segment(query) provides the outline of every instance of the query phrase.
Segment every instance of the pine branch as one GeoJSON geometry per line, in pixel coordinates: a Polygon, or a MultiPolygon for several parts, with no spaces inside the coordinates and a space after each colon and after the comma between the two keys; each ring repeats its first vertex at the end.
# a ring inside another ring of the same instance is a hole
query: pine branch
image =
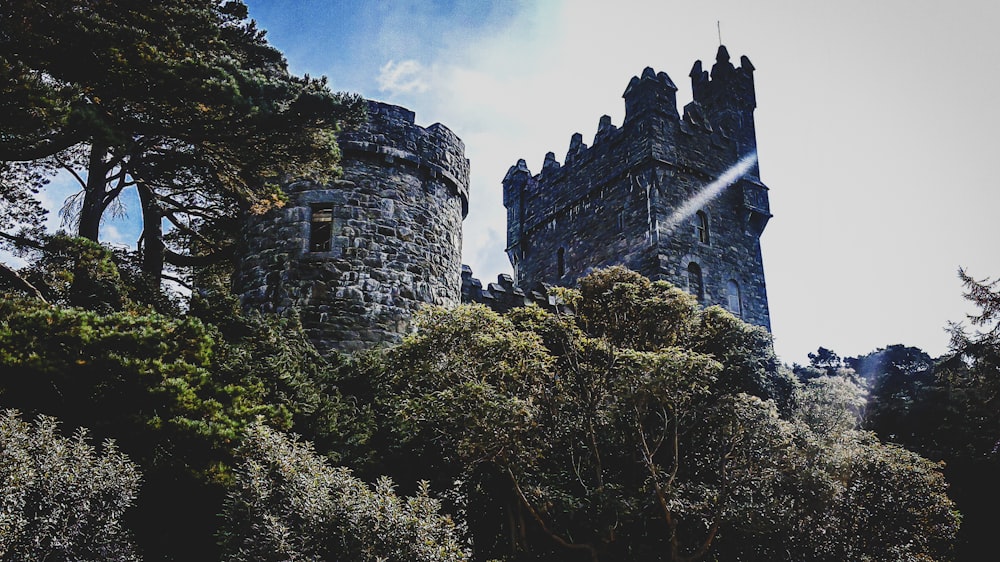
{"type": "Polygon", "coordinates": [[[22,277],[17,271],[0,262],[0,279],[10,282],[14,287],[27,293],[31,296],[39,299],[46,303],[48,302],[41,291],[27,280],[22,277]]]}

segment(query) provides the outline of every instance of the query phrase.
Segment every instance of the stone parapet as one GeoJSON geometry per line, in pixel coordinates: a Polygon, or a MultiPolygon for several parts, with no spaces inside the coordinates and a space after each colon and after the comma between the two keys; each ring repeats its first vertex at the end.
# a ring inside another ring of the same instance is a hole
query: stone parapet
{"type": "Polygon", "coordinates": [[[464,215],[468,212],[469,161],[465,156],[465,144],[446,126],[436,123],[425,128],[415,124],[415,113],[403,107],[370,100],[367,105],[368,121],[357,130],[343,133],[337,140],[345,157],[375,157],[391,165],[395,164],[412,166],[421,174],[439,180],[450,188],[462,199],[464,215]]]}
{"type": "Polygon", "coordinates": [[[304,180],[287,184],[288,205],[260,217],[247,217],[243,237],[244,250],[234,282],[244,306],[277,313],[297,312],[310,339],[321,352],[350,352],[399,341],[411,328],[412,313],[425,304],[455,306],[461,300],[461,225],[468,208],[468,164],[462,141],[439,123],[426,128],[414,125],[414,114],[405,108],[369,101],[369,122],[357,131],[341,134],[343,178],[325,186],[304,180]]]}

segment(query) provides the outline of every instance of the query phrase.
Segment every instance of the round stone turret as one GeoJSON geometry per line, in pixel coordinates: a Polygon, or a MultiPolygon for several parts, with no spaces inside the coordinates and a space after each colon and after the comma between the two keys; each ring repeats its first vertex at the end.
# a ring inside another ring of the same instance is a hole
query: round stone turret
{"type": "Polygon", "coordinates": [[[342,152],[343,178],[328,186],[296,181],[285,187],[290,201],[284,208],[248,220],[244,231],[245,254],[238,267],[235,285],[244,307],[282,313],[295,307],[310,338],[321,352],[336,351],[350,352],[397,341],[410,330],[413,312],[425,304],[456,306],[461,300],[461,226],[468,209],[468,165],[462,141],[441,123],[424,128],[414,124],[414,113],[402,107],[368,101],[368,122],[357,131],[342,134],[339,141],[342,152]]]}

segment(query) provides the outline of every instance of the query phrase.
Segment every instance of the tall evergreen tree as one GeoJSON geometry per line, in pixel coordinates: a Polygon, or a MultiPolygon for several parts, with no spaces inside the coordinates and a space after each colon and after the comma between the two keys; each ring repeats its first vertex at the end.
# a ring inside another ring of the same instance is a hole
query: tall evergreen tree
{"type": "Polygon", "coordinates": [[[157,1],[126,6],[110,0],[9,0],[0,12],[0,156],[4,173],[0,201],[13,220],[7,224],[38,225],[38,207],[27,202],[45,179],[60,171],[68,172],[82,188],[68,206],[76,218],[76,234],[95,241],[99,239],[101,220],[127,187],[135,186],[142,202],[142,268],[158,283],[164,262],[185,265],[217,261],[226,255],[238,210],[261,211],[281,202],[280,182],[289,176],[325,180],[336,174],[339,155],[334,134],[342,127],[358,123],[364,112],[358,96],[330,92],[325,78],[296,77],[289,73],[286,61],[248,17],[246,6],[238,1],[193,0],[157,1]],[[171,225],[173,237],[163,235],[163,219],[171,225]]]}

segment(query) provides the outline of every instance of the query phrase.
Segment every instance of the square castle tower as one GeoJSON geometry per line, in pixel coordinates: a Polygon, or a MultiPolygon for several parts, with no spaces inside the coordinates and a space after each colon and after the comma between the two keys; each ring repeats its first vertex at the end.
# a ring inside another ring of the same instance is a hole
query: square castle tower
{"type": "Polygon", "coordinates": [[[624,93],[626,116],[620,129],[606,115],[601,118],[592,146],[585,145],[579,132],[573,135],[564,163],[560,164],[551,151],[546,156],[540,173],[532,175],[523,159],[510,168],[503,181],[504,203],[508,216],[507,253],[514,269],[515,284],[525,289],[543,284],[570,286],[593,269],[621,264],[655,280],[665,280],[688,291],[706,306],[719,304],[746,321],[771,329],[759,238],[770,218],[767,187],[760,181],[756,155],[754,69],[746,55],[735,68],[725,47],[720,46],[710,74],[698,60],[690,72],[694,99],[679,116],[676,103],[677,88],[667,74],[647,67],[639,77],[633,77],[624,93]]]}

